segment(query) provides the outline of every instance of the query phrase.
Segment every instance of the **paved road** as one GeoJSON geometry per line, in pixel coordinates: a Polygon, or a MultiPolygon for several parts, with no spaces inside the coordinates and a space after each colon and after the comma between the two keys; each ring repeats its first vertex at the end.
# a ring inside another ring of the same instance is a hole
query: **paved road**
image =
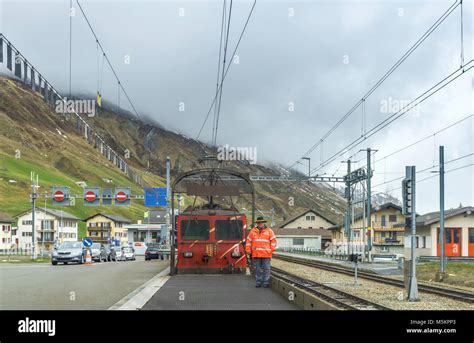
{"type": "Polygon", "coordinates": [[[82,265],[76,265],[26,264],[19,265],[5,264],[0,264],[0,309],[54,309],[61,310],[83,309],[92,310],[107,309],[137,288],[149,280],[169,265],[169,261],[144,261],[142,257],[137,257],[137,261],[96,263],[90,266],[82,265]]]}

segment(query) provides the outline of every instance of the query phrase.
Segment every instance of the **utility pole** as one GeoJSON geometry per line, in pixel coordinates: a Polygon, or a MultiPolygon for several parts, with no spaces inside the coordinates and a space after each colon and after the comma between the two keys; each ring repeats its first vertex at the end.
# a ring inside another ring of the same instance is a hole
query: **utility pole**
{"type": "Polygon", "coordinates": [[[409,275],[407,300],[412,301],[418,301],[419,299],[416,272],[416,166],[406,166],[406,178],[402,181],[403,197],[403,214],[410,217],[411,231],[411,266],[409,275]]]}
{"type": "Polygon", "coordinates": [[[349,158],[347,161],[347,176],[348,178],[346,182],[346,191],[345,189],[347,202],[345,221],[345,230],[347,243],[347,254],[349,254],[350,234],[350,220],[351,214],[350,216],[351,206],[351,196],[352,198],[351,189],[351,182],[349,178],[351,171],[351,161],[349,158]]]}
{"type": "Polygon", "coordinates": [[[371,213],[371,179],[372,175],[371,164],[371,149],[367,147],[367,203],[366,207],[367,213],[367,225],[368,235],[367,239],[368,247],[368,258],[369,262],[371,261],[372,239],[371,213]]]}
{"type": "Polygon", "coordinates": [[[36,238],[35,231],[35,212],[36,204],[37,192],[36,194],[37,189],[38,175],[35,174],[35,172],[31,172],[32,191],[31,195],[32,203],[32,259],[36,259],[35,238],[36,238]]]}
{"type": "Polygon", "coordinates": [[[439,272],[437,278],[440,282],[444,279],[445,275],[445,231],[444,215],[445,213],[444,206],[444,172],[445,174],[444,167],[444,146],[439,146],[439,174],[440,180],[439,178],[440,190],[440,230],[439,234],[440,254],[440,261],[439,272]]]}
{"type": "Polygon", "coordinates": [[[171,224],[171,219],[174,221],[174,218],[171,217],[174,212],[174,199],[171,199],[170,184],[171,183],[170,176],[170,168],[171,170],[170,159],[167,155],[166,162],[166,183],[167,193],[166,197],[167,201],[166,212],[166,251],[168,248],[170,253],[169,257],[170,261],[170,273],[173,274],[174,272],[175,255],[174,244],[174,233],[173,229],[174,224],[171,224]],[[171,210],[170,204],[173,209],[171,210]]]}

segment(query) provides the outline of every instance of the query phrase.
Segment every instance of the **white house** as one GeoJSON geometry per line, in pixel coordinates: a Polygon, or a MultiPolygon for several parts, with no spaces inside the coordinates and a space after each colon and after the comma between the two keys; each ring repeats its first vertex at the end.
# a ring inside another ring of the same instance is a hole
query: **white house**
{"type": "MultiPolygon", "coordinates": [[[[35,209],[35,232],[36,250],[38,251],[43,248],[46,252],[53,249],[55,244],[60,244],[67,241],[78,241],[78,223],[80,219],[73,215],[61,210],[40,208],[35,209]]],[[[32,210],[30,209],[15,216],[18,221],[17,235],[18,239],[17,248],[24,249],[31,249],[32,245],[32,210]]]]}
{"type": "Polygon", "coordinates": [[[16,230],[13,228],[14,220],[9,215],[0,212],[0,250],[9,249],[10,249],[15,240],[14,231],[16,230]]]}
{"type": "MultiPolygon", "coordinates": [[[[445,256],[474,256],[474,207],[468,206],[445,211],[445,256]]],[[[440,228],[440,212],[432,212],[417,217],[416,222],[416,233],[415,240],[417,256],[440,256],[439,234],[440,228]]],[[[411,251],[411,228],[405,225],[405,256],[409,258],[411,251]]]]}
{"type": "Polygon", "coordinates": [[[334,225],[333,221],[325,217],[313,209],[307,209],[302,212],[280,223],[273,229],[277,238],[279,248],[309,248],[317,250],[325,249],[331,240],[331,232],[326,229],[334,225]]]}

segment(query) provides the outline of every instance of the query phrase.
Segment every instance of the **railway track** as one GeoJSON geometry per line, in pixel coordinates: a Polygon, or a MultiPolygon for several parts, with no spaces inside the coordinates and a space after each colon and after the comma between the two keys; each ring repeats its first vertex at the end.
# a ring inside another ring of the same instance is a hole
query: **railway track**
{"type": "MultiPolygon", "coordinates": [[[[279,259],[283,261],[289,262],[334,272],[354,276],[354,269],[350,268],[332,265],[324,262],[291,256],[278,254],[274,254],[273,258],[279,259]]],[[[447,288],[428,284],[419,282],[418,287],[419,291],[421,291],[446,297],[469,303],[474,303],[474,292],[465,291],[451,288],[447,288]]],[[[405,287],[403,280],[399,280],[371,273],[358,270],[358,277],[369,280],[385,284],[403,288],[405,287]]]]}
{"type": "Polygon", "coordinates": [[[273,277],[280,279],[296,287],[304,290],[333,305],[341,310],[392,310],[389,308],[359,297],[341,290],[330,287],[326,285],[309,280],[300,277],[277,268],[273,267],[271,271],[273,277]]]}

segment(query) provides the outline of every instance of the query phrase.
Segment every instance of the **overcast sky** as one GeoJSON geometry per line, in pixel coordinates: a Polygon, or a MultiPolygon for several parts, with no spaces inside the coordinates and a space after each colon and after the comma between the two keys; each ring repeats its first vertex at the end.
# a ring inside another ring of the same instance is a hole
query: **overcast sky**
{"type": "MultiPolygon", "coordinates": [[[[259,163],[275,161],[287,166],[294,163],[338,121],[455,1],[265,1],[259,0],[237,52],[238,62],[231,65],[223,90],[218,145],[257,147],[259,163]]],[[[153,119],[168,128],[195,139],[215,93],[222,1],[91,1],[81,0],[81,4],[126,89],[140,114],[153,119]],[[185,110],[180,112],[180,103],[184,104],[185,110]]],[[[69,1],[20,1],[1,0],[0,29],[54,86],[67,95],[69,82],[69,1]]],[[[460,6],[438,28],[366,101],[366,128],[370,129],[394,113],[400,101],[411,101],[458,68],[460,63],[460,6]]],[[[361,149],[369,147],[378,150],[373,159],[378,159],[473,114],[473,75],[471,70],[407,114],[318,172],[342,175],[345,169],[339,162],[361,149]]],[[[403,175],[405,165],[415,165],[419,171],[437,163],[439,145],[444,143],[446,161],[474,153],[472,117],[448,130],[375,164],[374,186],[403,175]]],[[[74,0],[76,15],[73,19],[73,64],[72,87],[74,93],[96,94],[98,77],[96,43],[74,0]]],[[[362,111],[359,107],[311,156],[313,168],[361,135],[362,111]]],[[[446,207],[474,204],[473,166],[446,174],[446,207]]],[[[235,0],[233,5],[228,50],[231,55],[253,2],[235,0]]],[[[438,209],[438,178],[434,178],[418,183],[418,209],[420,213],[438,209]]],[[[472,1],[464,1],[464,61],[472,60],[472,1]]],[[[104,66],[102,86],[103,100],[117,102],[117,85],[110,70],[104,66]]],[[[395,196],[400,196],[400,180],[374,188],[374,192],[389,191],[395,196]]],[[[448,164],[446,171],[474,163],[471,156],[448,164]]],[[[200,139],[210,142],[212,123],[209,119],[200,139]]],[[[425,172],[417,174],[419,180],[435,174],[425,172]]],[[[298,164],[301,171],[307,172],[307,167],[298,164]]],[[[122,105],[129,110],[122,95],[122,105]]],[[[362,152],[355,159],[364,157],[362,152]]]]}

